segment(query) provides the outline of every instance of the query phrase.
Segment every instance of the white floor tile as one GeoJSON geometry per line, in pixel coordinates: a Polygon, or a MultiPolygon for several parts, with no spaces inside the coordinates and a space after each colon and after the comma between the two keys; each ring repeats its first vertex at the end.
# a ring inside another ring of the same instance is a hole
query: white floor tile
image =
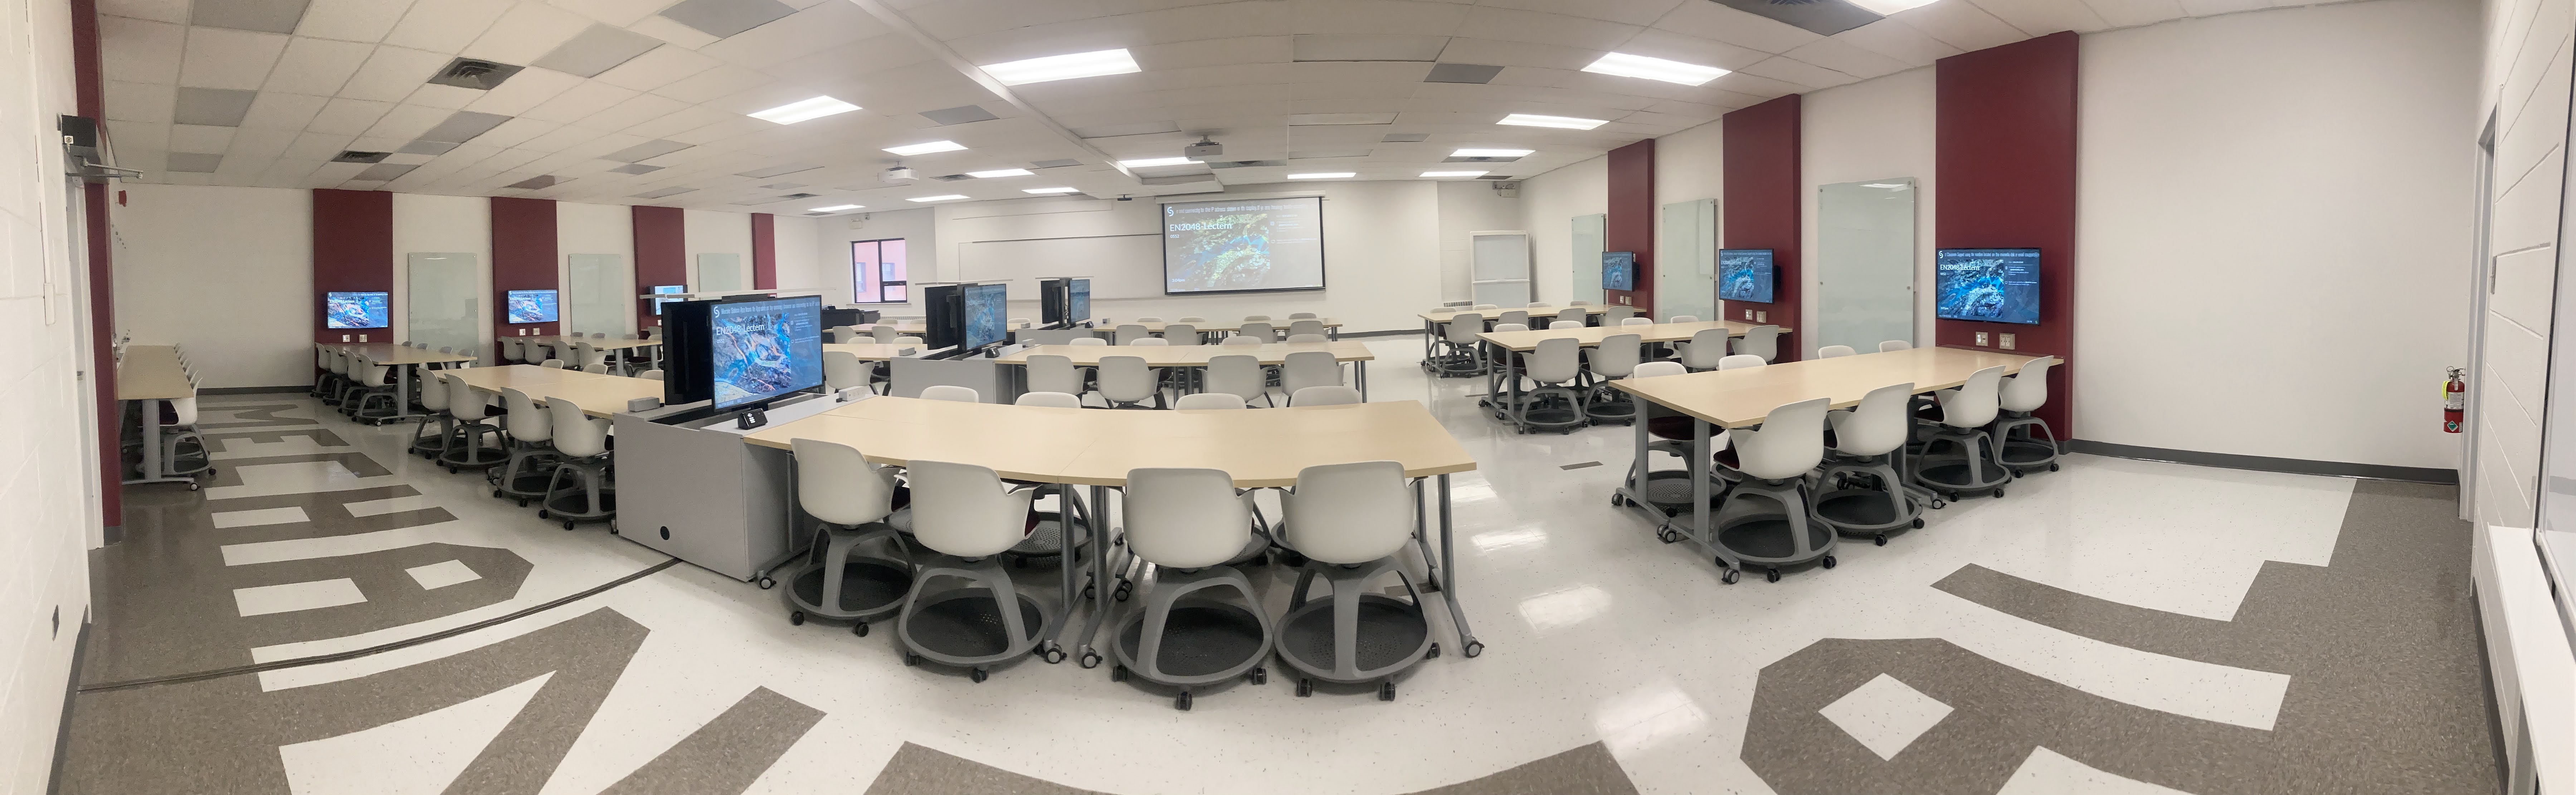
{"type": "Polygon", "coordinates": [[[233,593],[239,614],[243,617],[314,609],[365,602],[366,598],[350,578],[337,579],[233,589],[233,593]]]}
{"type": "Polygon", "coordinates": [[[280,508],[222,512],[212,513],[211,517],[214,527],[220,529],[310,521],[302,507],[289,506],[280,508]]]}
{"type": "Polygon", "coordinates": [[[1818,712],[1883,759],[1891,759],[1952,712],[1953,708],[1886,674],[1880,674],[1818,712]]]}
{"type": "Polygon", "coordinates": [[[433,590],[451,585],[478,580],[483,577],[461,561],[451,560],[404,570],[426,590],[433,590]]]}
{"type": "Polygon", "coordinates": [[[2085,793],[2089,795],[2189,795],[2183,791],[2119,776],[2096,769],[2044,747],[2035,748],[2023,764],[1995,795],[2062,795],[2066,793],[2085,793]]]}
{"type": "Polygon", "coordinates": [[[343,507],[353,516],[366,517],[398,512],[421,510],[438,506],[431,498],[424,494],[378,500],[345,503],[343,507]]]}

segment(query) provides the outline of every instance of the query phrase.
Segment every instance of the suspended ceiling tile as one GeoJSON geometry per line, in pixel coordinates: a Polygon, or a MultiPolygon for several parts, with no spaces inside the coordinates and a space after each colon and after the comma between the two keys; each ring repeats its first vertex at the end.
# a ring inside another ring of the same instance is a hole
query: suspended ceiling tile
{"type": "Polygon", "coordinates": [[[647,17],[621,27],[665,42],[695,50],[717,42],[718,38],[659,15],[647,17]]]}
{"type": "MultiPolygon", "coordinates": [[[[1758,50],[1716,40],[1658,29],[1648,29],[1620,47],[1619,52],[1735,70],[1758,62],[1770,54],[1758,50]]],[[[1574,64],[1560,68],[1580,69],[1596,60],[1600,54],[1596,52],[1574,64]]]]}
{"type": "Polygon", "coordinates": [[[1450,41],[1448,36],[1357,34],[1301,34],[1292,37],[1290,61],[1414,61],[1423,62],[1439,60],[1450,41]]]}
{"type": "Polygon", "coordinates": [[[581,83],[581,78],[548,69],[528,68],[514,75],[500,86],[483,92],[463,108],[471,111],[513,116],[519,115],[581,83]]]}
{"type": "Polygon", "coordinates": [[[640,94],[582,120],[581,124],[602,130],[621,130],[694,107],[685,103],[651,94],[640,94]]]}
{"type": "Polygon", "coordinates": [[[243,127],[235,129],[226,152],[229,157],[244,160],[274,160],[282,156],[300,133],[296,131],[268,128],[243,127]]]}
{"type": "Polygon", "coordinates": [[[774,82],[774,78],[759,71],[732,65],[719,65],[711,69],[655,89],[654,93],[691,103],[704,103],[774,82]]]}
{"type": "Polygon", "coordinates": [[[294,33],[311,0],[194,0],[189,22],[193,25],[284,34],[294,33]]]}
{"type": "Polygon", "coordinates": [[[260,92],[249,107],[239,126],[294,130],[303,130],[330,100],[324,97],[267,92],[260,92]]]}
{"type": "Polygon", "coordinates": [[[101,0],[97,5],[99,14],[179,24],[186,24],[189,20],[191,0],[101,0]]]}
{"type": "Polygon", "coordinates": [[[608,134],[583,127],[567,125],[533,137],[523,142],[511,145],[513,150],[531,152],[541,155],[550,154],[603,137],[608,134]]]}
{"type": "Polygon", "coordinates": [[[1833,39],[1844,41],[1876,54],[1896,60],[1910,67],[1930,66],[1939,59],[1959,54],[1963,51],[1925,33],[1919,29],[1895,19],[1884,19],[1837,35],[1833,39]]]}
{"type": "Polygon", "coordinates": [[[869,16],[852,3],[835,2],[815,6],[779,20],[700,48],[700,52],[735,64],[757,68],[790,60],[844,44],[894,32],[869,16]]]}
{"type": "Polygon", "coordinates": [[[545,0],[550,4],[612,25],[627,26],[652,15],[669,4],[666,0],[545,0]]]}
{"type": "Polygon", "coordinates": [[[1438,2],[1419,2],[1415,0],[1289,0],[1290,29],[1296,33],[1421,35],[1444,36],[1455,35],[1473,7],[1462,3],[1438,2]]]}
{"type": "Polygon", "coordinates": [[[577,123],[587,117],[627,100],[640,93],[594,81],[585,81],[520,115],[528,117],[565,123],[577,123]]]}
{"type": "Polygon", "coordinates": [[[1858,81],[1858,77],[1787,57],[1776,56],[1744,69],[1740,73],[1778,80],[1808,89],[1820,89],[1858,81]]]}
{"type": "Polygon", "coordinates": [[[450,54],[459,52],[480,36],[511,8],[513,0],[420,0],[386,36],[383,43],[397,46],[450,54]]]}
{"type": "Polygon", "coordinates": [[[596,79],[609,84],[640,91],[650,91],[709,70],[721,64],[718,60],[677,46],[663,45],[596,75],[596,79]]]}
{"type": "Polygon", "coordinates": [[[379,46],[339,90],[337,97],[384,102],[398,102],[406,98],[449,62],[453,57],[438,53],[393,46],[379,46]]]}
{"type": "Polygon", "coordinates": [[[1099,4],[1090,0],[948,0],[907,10],[904,15],[923,30],[938,39],[947,40],[1014,28],[1042,25],[1105,16],[1099,4]]]}
{"type": "Polygon", "coordinates": [[[296,35],[366,43],[379,43],[402,19],[414,3],[409,0],[312,0],[295,31],[296,35]]]}
{"type": "Polygon", "coordinates": [[[169,120],[175,123],[217,126],[239,126],[256,97],[255,92],[242,90],[183,87],[176,90],[174,110],[169,120]]]}
{"type": "Polygon", "coordinates": [[[224,157],[219,154],[210,154],[174,152],[167,155],[167,170],[172,172],[187,173],[210,173],[216,170],[224,157]]]}
{"type": "MultiPolygon", "coordinates": [[[[1821,36],[1778,21],[1752,14],[1713,2],[1691,2],[1678,7],[1655,26],[1659,29],[1722,42],[1763,52],[1776,54],[1817,39],[1821,36]]],[[[1960,0],[1944,0],[1933,5],[1949,4],[1960,0]]]]}
{"type": "Polygon", "coordinates": [[[276,67],[268,76],[262,90],[324,97],[333,96],[372,55],[375,45],[316,38],[294,37],[285,49],[276,67]]]}
{"type": "Polygon", "coordinates": [[[288,37],[284,35],[204,27],[190,27],[188,33],[179,75],[179,85],[194,87],[255,90],[261,86],[287,43],[288,37]]]}
{"type": "Polygon", "coordinates": [[[2029,36],[2039,36],[2066,30],[2086,32],[2104,29],[2107,25],[2098,14],[2078,0],[1967,0],[2029,36]]]}
{"type": "Polygon", "coordinates": [[[1911,68],[1916,65],[1868,50],[1841,38],[1826,38],[1794,49],[1783,55],[1800,61],[1864,79],[1882,76],[1911,68]]]}
{"type": "Polygon", "coordinates": [[[593,26],[608,28],[580,15],[540,3],[523,2],[512,8],[459,53],[466,57],[526,66],[593,26]]]}
{"type": "Polygon", "coordinates": [[[355,140],[354,135],[341,135],[307,131],[296,138],[282,157],[295,160],[329,161],[345,149],[347,144],[355,140]]]}
{"type": "Polygon", "coordinates": [[[510,121],[510,117],[467,111],[440,111],[440,116],[436,124],[417,134],[418,139],[451,143],[462,143],[473,140],[491,130],[510,121]]]}
{"type": "Polygon", "coordinates": [[[663,10],[660,15],[720,39],[727,38],[793,14],[797,10],[775,0],[684,0],[663,10]]]}
{"type": "Polygon", "coordinates": [[[363,136],[395,138],[406,140],[417,138],[450,115],[451,111],[442,109],[410,105],[396,105],[363,132],[363,136]]]}
{"type": "Polygon", "coordinates": [[[1573,15],[1638,26],[1651,25],[1685,2],[1700,2],[1704,0],[1581,0],[1575,3],[1564,0],[1480,0],[1480,5],[1573,15]]]}
{"type": "Polygon", "coordinates": [[[329,101],[308,125],[308,129],[317,132],[353,136],[361,134],[393,107],[392,103],[336,98],[329,101]]]}
{"type": "Polygon", "coordinates": [[[1479,6],[1475,8],[1458,28],[1455,35],[1466,37],[1526,42],[1603,50],[1611,50],[1633,37],[1642,27],[1571,16],[1479,6]]]}
{"type": "Polygon", "coordinates": [[[177,84],[188,30],[185,26],[161,22],[101,15],[99,32],[103,75],[106,79],[167,84],[177,84]]]}
{"type": "Polygon", "coordinates": [[[601,24],[592,24],[532,61],[530,65],[557,71],[580,77],[594,77],[664,45],[657,39],[625,29],[601,24]]]}
{"type": "Polygon", "coordinates": [[[2261,9],[2271,7],[2271,4],[2254,0],[2191,0],[2182,4],[2184,10],[2194,16],[2210,16],[2220,14],[2261,9]]]}

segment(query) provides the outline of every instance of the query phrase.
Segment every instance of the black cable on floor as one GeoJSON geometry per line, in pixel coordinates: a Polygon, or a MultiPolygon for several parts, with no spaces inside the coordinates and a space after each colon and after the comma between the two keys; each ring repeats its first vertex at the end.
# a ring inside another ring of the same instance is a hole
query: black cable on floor
{"type": "Polygon", "coordinates": [[[503,615],[410,639],[400,640],[355,650],[191,673],[80,686],[77,692],[86,693],[128,689],[152,685],[191,682],[359,658],[423,644],[491,627],[584,599],[669,568],[681,561],[677,558],[670,559],[595,587],[503,615]]]}

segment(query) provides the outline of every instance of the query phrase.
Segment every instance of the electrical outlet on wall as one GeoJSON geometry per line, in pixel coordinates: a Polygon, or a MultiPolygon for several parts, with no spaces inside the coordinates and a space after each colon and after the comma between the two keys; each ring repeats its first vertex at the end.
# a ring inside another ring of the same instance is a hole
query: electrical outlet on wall
{"type": "Polygon", "coordinates": [[[1989,332],[1980,331],[1974,333],[1974,345],[1980,347],[1984,347],[1989,345],[1989,332]]]}
{"type": "Polygon", "coordinates": [[[1767,311],[1757,311],[1754,315],[1755,322],[1767,323],[1767,311]]]}
{"type": "Polygon", "coordinates": [[[344,334],[340,336],[340,342],[346,343],[351,341],[351,335],[344,334]]]}
{"type": "Polygon", "coordinates": [[[358,340],[360,343],[364,343],[368,342],[368,335],[363,334],[358,335],[358,340]]]}
{"type": "Polygon", "coordinates": [[[2016,335],[2013,333],[2000,333],[1998,341],[1998,348],[2005,350],[2011,350],[2015,349],[2016,343],[2016,335]]]}
{"type": "Polygon", "coordinates": [[[1753,319],[1753,310],[1749,309],[1745,309],[1743,312],[1743,319],[1749,321],[1753,319]]]}

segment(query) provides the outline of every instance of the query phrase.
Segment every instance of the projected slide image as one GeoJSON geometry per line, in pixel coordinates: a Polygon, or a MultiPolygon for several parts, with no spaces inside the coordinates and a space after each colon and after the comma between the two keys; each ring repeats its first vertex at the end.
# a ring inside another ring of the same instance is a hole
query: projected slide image
{"type": "Polygon", "coordinates": [[[558,315],[558,292],[554,290],[512,290],[507,292],[507,323],[522,324],[556,322],[558,315]]]}
{"type": "Polygon", "coordinates": [[[384,328],[389,326],[389,292],[331,292],[326,294],[326,322],[329,329],[363,329],[384,328]]]}
{"type": "Polygon", "coordinates": [[[1774,301],[1774,275],[1773,254],[1772,250],[1720,250],[1718,258],[1718,287],[1720,300],[1769,303],[1774,301]]]}
{"type": "Polygon", "coordinates": [[[1315,289],[1323,287],[1323,257],[1319,198],[1181,203],[1164,205],[1166,293],[1315,289]]]}
{"type": "Polygon", "coordinates": [[[770,302],[739,308],[715,307],[710,315],[713,368],[713,395],[716,405],[723,408],[811,386],[818,378],[820,363],[797,355],[799,310],[770,302]]]}
{"type": "Polygon", "coordinates": [[[2040,252],[2036,249],[1945,249],[1936,253],[1936,312],[1939,318],[2025,324],[2039,323],[2039,276],[2040,252]]]}

